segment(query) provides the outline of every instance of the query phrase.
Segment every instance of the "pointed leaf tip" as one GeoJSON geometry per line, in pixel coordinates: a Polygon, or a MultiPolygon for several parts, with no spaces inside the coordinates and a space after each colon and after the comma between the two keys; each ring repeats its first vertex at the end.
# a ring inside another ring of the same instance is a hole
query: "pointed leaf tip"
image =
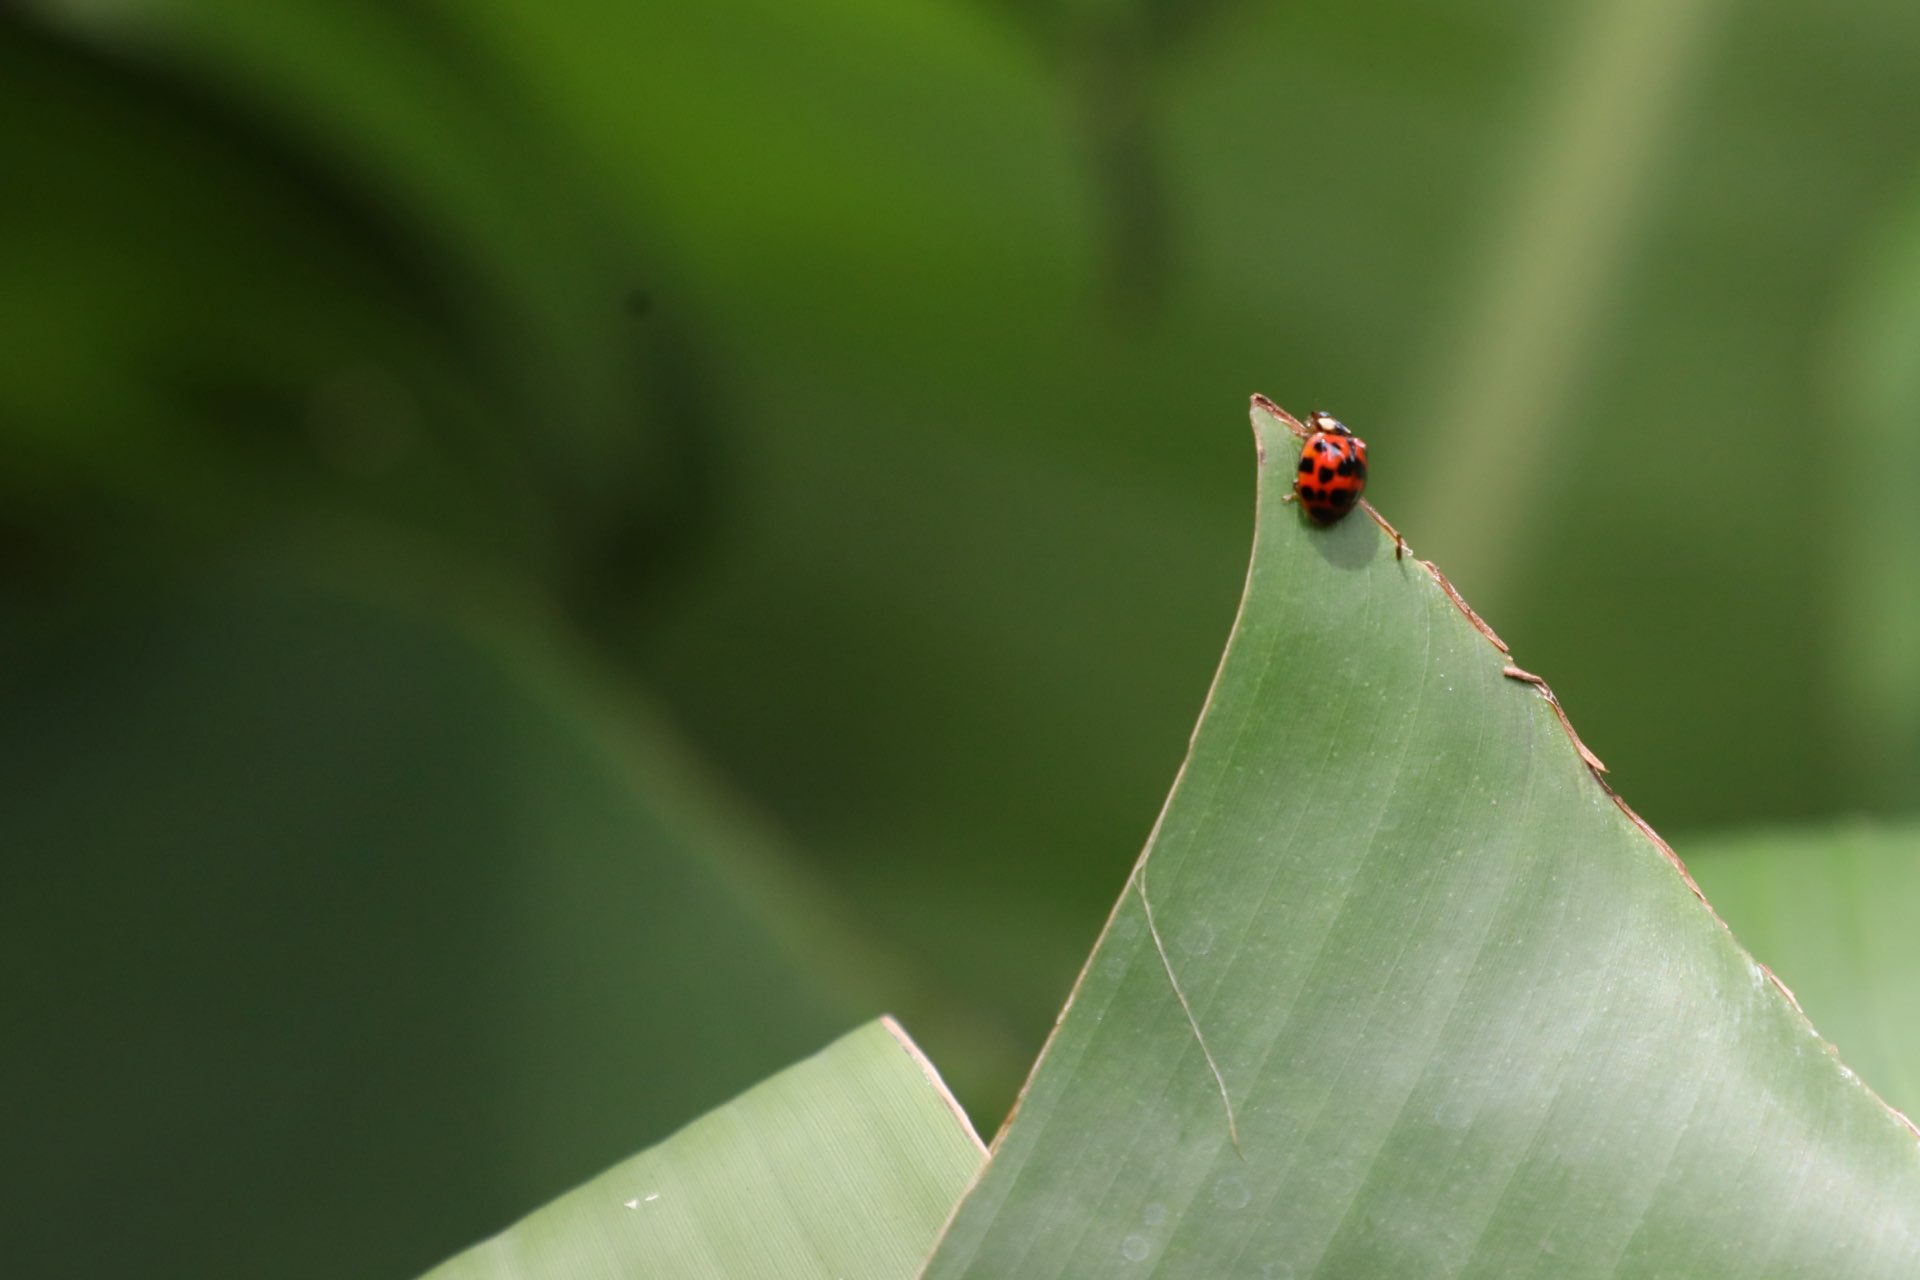
{"type": "MultiPolygon", "coordinates": [[[[1138,885],[1118,903],[984,1175],[960,1209],[925,1273],[929,1280],[1141,1276],[1693,1277],[1910,1277],[1920,1273],[1920,1150],[1897,1118],[1857,1082],[1678,875],[1662,842],[1608,788],[1538,678],[1522,672],[1437,570],[1418,572],[1361,523],[1318,529],[1278,515],[1281,486],[1264,484],[1246,594],[1190,751],[1149,844],[1138,885]]],[[[1256,398],[1255,433],[1270,446],[1291,416],[1256,398]]]]}

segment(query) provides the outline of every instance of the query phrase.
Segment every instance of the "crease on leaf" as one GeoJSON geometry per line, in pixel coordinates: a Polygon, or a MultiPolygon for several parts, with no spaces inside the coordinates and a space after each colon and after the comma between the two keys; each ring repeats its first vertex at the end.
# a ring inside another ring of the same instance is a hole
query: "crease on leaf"
{"type": "Polygon", "coordinates": [[[1143,910],[1149,934],[1173,992],[1181,1007],[1216,1084],[1225,1114],[1229,1138],[1237,1154],[1244,1162],[1245,1154],[1240,1141],[1233,1105],[1224,1077],[1200,1027],[1199,1023],[1177,977],[1168,952],[1154,918],[1146,883],[1146,867],[1144,857],[1136,867],[1134,881],[1143,910]]]}

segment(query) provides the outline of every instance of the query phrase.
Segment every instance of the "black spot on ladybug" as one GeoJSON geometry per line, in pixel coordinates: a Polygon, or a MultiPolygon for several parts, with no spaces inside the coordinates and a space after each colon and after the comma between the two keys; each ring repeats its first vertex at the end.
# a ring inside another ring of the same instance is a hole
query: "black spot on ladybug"
{"type": "Polygon", "coordinates": [[[1311,485],[1304,485],[1299,490],[1300,496],[1310,507],[1319,501],[1319,490],[1311,485]]]}
{"type": "Polygon", "coordinates": [[[1300,461],[1298,466],[1298,470],[1304,472],[1312,472],[1314,465],[1311,459],[1303,456],[1300,461]]]}
{"type": "MultiPolygon", "coordinates": [[[[1322,485],[1329,483],[1333,478],[1335,473],[1333,468],[1323,464],[1318,468],[1318,479],[1322,485]]],[[[1342,473],[1344,475],[1344,463],[1342,473]]]]}
{"type": "Polygon", "coordinates": [[[1332,492],[1329,496],[1329,501],[1337,507],[1344,510],[1352,505],[1355,499],[1354,491],[1346,489],[1340,489],[1332,492]]]}
{"type": "Polygon", "coordinates": [[[1344,477],[1353,475],[1358,465],[1357,461],[1352,458],[1346,458],[1341,461],[1338,468],[1338,474],[1344,477]]]}

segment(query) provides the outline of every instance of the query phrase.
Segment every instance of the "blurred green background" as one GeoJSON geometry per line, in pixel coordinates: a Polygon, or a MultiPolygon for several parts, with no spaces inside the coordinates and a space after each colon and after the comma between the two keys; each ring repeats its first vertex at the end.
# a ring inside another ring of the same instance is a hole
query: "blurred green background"
{"type": "Polygon", "coordinates": [[[1920,718],[1920,8],[1890,0],[1268,3],[1251,0],[655,0],[539,6],[496,0],[45,0],[0,14],[0,948],[5,960],[5,1255],[16,1276],[409,1276],[884,1008],[897,1012],[992,1132],[1158,812],[1234,612],[1253,513],[1247,394],[1337,413],[1371,444],[1374,500],[1555,689],[1625,795],[1686,854],[1690,832],[1915,810],[1920,718]]]}

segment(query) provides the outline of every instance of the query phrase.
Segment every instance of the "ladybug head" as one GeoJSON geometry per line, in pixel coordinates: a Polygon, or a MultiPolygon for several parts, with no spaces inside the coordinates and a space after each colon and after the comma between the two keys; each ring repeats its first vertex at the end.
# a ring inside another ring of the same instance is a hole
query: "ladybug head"
{"type": "Polygon", "coordinates": [[[1346,426],[1325,411],[1316,410],[1307,417],[1306,424],[1312,432],[1349,436],[1353,434],[1346,426]]]}

